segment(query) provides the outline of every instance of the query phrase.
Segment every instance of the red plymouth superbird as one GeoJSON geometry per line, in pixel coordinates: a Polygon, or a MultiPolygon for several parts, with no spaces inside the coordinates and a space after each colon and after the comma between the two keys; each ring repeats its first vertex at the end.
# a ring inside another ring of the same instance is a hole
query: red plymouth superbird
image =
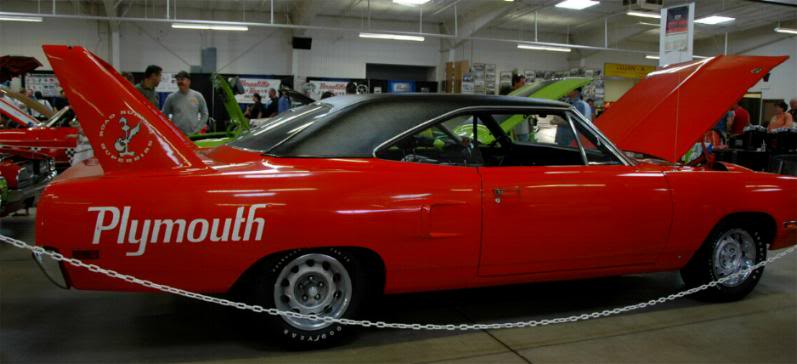
{"type": "MultiPolygon", "coordinates": [[[[283,310],[348,318],[356,317],[372,295],[680,270],[688,288],[739,272],[763,260],[769,251],[797,243],[797,178],[756,172],[727,163],[695,168],[674,163],[753,84],[788,57],[722,56],[665,68],[650,75],[621,99],[597,122],[603,133],[565,103],[524,98],[465,95],[376,95],[331,98],[286,112],[220,147],[199,150],[108,64],[82,47],[44,46],[44,50],[97,156],[69,169],[46,188],[38,207],[36,239],[39,246],[144,279],[202,293],[248,292],[254,303],[283,310]],[[528,133],[504,133],[499,122],[521,114],[528,133]],[[636,160],[622,152],[627,150],[659,158],[636,160]],[[489,133],[489,144],[477,140],[489,133]]],[[[310,345],[337,340],[350,330],[339,324],[288,317],[268,317],[266,326],[288,341],[310,345]]],[[[67,265],[44,269],[70,287],[91,290],[141,290],[145,288],[67,265]]],[[[763,274],[761,268],[733,278],[702,293],[709,300],[737,300],[749,294],[763,274]]]]}
{"type": "Polygon", "coordinates": [[[70,158],[77,145],[78,139],[78,129],[73,125],[74,113],[69,107],[63,109],[56,113],[46,122],[42,123],[18,108],[6,98],[0,98],[0,115],[6,119],[4,128],[0,129],[0,148],[25,152],[32,152],[44,154],[54,159],[58,169],[62,170],[68,168],[70,164],[70,158]]]}

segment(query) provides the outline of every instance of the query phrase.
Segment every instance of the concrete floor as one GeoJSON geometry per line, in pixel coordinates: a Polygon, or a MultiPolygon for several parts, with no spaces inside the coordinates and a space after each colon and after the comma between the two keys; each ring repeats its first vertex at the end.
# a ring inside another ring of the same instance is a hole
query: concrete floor
{"type": "MultiPolygon", "coordinates": [[[[29,254],[0,242],[0,363],[105,362],[223,362],[234,363],[339,362],[576,363],[580,362],[635,363],[650,362],[673,363],[697,362],[704,363],[796,363],[797,355],[797,256],[790,256],[769,267],[754,294],[742,301],[728,304],[708,304],[688,298],[636,313],[578,323],[536,328],[470,332],[423,332],[363,329],[353,342],[335,348],[312,352],[290,352],[268,343],[241,315],[224,308],[168,295],[67,291],[52,286],[29,259],[29,254]]],[[[631,304],[682,290],[682,284],[676,272],[581,281],[552,283],[388,297],[378,304],[375,320],[430,323],[497,322],[557,317],[631,304]]],[[[0,220],[0,232],[32,243],[34,217],[13,217],[0,220]]]]}

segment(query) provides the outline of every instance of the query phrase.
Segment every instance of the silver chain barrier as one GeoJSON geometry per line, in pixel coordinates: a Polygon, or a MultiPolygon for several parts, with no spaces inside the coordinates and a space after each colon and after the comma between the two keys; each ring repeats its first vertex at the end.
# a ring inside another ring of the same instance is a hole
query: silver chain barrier
{"type": "Polygon", "coordinates": [[[102,268],[94,264],[87,264],[78,259],[66,257],[60,253],[46,250],[39,246],[33,246],[21,241],[0,234],[0,241],[22,249],[31,250],[35,255],[43,256],[97,273],[152,289],[201,301],[274,316],[281,316],[354,326],[384,328],[420,330],[453,331],[488,330],[544,326],[555,324],[575,322],[611,316],[642,309],[671,301],[709,289],[748,272],[761,268],[797,250],[797,246],[790,247],[746,269],[699,286],[655,299],[631,305],[589,313],[556,318],[505,323],[483,324],[424,324],[390,323],[379,321],[357,320],[292,312],[243,303],[196,293],[138,278],[111,270],[102,268]]]}

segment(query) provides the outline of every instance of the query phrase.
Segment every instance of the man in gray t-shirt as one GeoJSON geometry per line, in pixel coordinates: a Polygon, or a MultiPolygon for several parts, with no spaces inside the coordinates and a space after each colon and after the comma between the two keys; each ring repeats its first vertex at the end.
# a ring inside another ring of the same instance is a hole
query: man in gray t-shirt
{"type": "Polygon", "coordinates": [[[185,134],[189,135],[197,133],[203,129],[207,124],[209,114],[205,100],[202,94],[194,90],[190,90],[190,75],[185,71],[181,71],[175,77],[179,90],[169,95],[165,100],[162,112],[185,134]]]}

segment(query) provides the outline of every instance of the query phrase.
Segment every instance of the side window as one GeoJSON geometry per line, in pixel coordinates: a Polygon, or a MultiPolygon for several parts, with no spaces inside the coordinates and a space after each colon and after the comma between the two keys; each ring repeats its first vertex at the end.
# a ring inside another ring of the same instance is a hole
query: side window
{"type": "Polygon", "coordinates": [[[585,152],[587,160],[590,165],[613,165],[622,164],[622,163],[615,154],[611,152],[602,140],[579,121],[574,120],[574,124],[579,135],[579,140],[585,152]]]}
{"type": "Polygon", "coordinates": [[[584,161],[576,138],[566,113],[560,110],[540,110],[538,111],[525,111],[521,113],[500,113],[480,114],[479,118],[486,124],[493,123],[505,133],[512,145],[505,146],[495,145],[484,145],[480,134],[479,144],[479,151],[485,166],[548,166],[583,165],[584,161]]]}
{"type": "Polygon", "coordinates": [[[474,147],[472,136],[473,124],[471,115],[462,115],[441,122],[405,137],[376,153],[377,158],[407,162],[424,163],[431,164],[464,166],[478,164],[478,159],[473,155],[474,147]]]}

